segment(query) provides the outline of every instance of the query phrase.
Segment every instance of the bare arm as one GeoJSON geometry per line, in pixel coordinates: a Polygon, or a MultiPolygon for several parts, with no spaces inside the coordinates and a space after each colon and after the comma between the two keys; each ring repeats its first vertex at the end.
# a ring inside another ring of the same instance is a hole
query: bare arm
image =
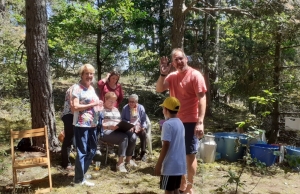
{"type": "Polygon", "coordinates": [[[162,164],[169,148],[170,144],[170,142],[168,141],[163,141],[162,149],[161,150],[157,163],[156,163],[154,175],[159,176],[161,175],[161,172],[162,164]]]}
{"type": "Polygon", "coordinates": [[[74,111],[81,111],[91,108],[95,106],[98,106],[99,105],[99,101],[96,101],[89,104],[81,104],[79,103],[79,99],[75,97],[72,101],[73,101],[74,111]]]}
{"type": "Polygon", "coordinates": [[[110,75],[110,73],[108,73],[106,77],[101,80],[105,83],[106,82],[107,82],[108,79],[110,75]]]}
{"type": "Polygon", "coordinates": [[[72,98],[72,94],[74,85],[70,90],[69,92],[69,96],[70,106],[72,114],[74,113],[74,104],[72,98]]]}
{"type": "Polygon", "coordinates": [[[198,100],[198,120],[195,127],[195,132],[194,130],[195,135],[199,138],[203,137],[204,133],[204,118],[206,110],[206,96],[204,92],[197,94],[198,100]]]}

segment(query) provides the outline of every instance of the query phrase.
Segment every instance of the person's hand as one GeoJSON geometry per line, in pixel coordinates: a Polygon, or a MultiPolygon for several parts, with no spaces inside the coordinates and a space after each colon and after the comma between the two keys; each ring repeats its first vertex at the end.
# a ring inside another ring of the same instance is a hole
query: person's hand
{"type": "Polygon", "coordinates": [[[162,165],[160,164],[156,164],[154,171],[154,175],[156,176],[160,176],[161,174],[161,169],[162,165]]]}
{"type": "Polygon", "coordinates": [[[115,130],[119,128],[119,126],[115,125],[117,126],[110,125],[105,127],[110,130],[115,130]]]}
{"type": "Polygon", "coordinates": [[[202,138],[204,134],[204,124],[199,122],[197,122],[194,130],[194,133],[197,138],[202,138]]]}
{"type": "Polygon", "coordinates": [[[94,107],[95,112],[97,112],[103,110],[103,101],[101,100],[99,100],[98,104],[95,106],[94,107]]]}
{"type": "Polygon", "coordinates": [[[135,127],[135,133],[139,133],[141,131],[141,127],[135,127]]]}
{"type": "Polygon", "coordinates": [[[169,61],[168,57],[163,56],[162,58],[161,56],[160,63],[160,73],[164,75],[167,75],[169,72],[171,68],[171,63],[169,63],[169,61]]]}
{"type": "Polygon", "coordinates": [[[110,73],[108,73],[106,77],[106,79],[108,79],[110,75],[110,73]]]}
{"type": "Polygon", "coordinates": [[[132,127],[129,131],[134,133],[135,131],[135,127],[132,127]]]}

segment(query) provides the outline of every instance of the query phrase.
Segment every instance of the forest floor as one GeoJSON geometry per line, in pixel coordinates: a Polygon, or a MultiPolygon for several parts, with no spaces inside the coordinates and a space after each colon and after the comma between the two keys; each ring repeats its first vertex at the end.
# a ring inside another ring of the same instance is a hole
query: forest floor
{"type": "MultiPolygon", "coordinates": [[[[89,187],[72,184],[73,178],[72,173],[67,173],[60,168],[60,153],[51,153],[51,168],[53,185],[53,189],[51,193],[72,194],[76,193],[81,194],[87,193],[92,194],[150,194],[155,194],[164,193],[159,188],[159,177],[153,175],[154,169],[160,149],[160,133],[159,128],[153,127],[153,154],[148,156],[148,162],[136,161],[138,168],[132,169],[127,173],[115,172],[116,156],[109,155],[107,165],[104,165],[104,156],[97,156],[93,159],[102,162],[100,171],[94,171],[94,165],[93,163],[87,173],[98,176],[89,180],[97,185],[93,187],[89,187]]],[[[236,193],[236,185],[228,183],[229,179],[228,174],[232,171],[237,177],[242,168],[242,162],[237,162],[231,163],[224,161],[216,161],[212,163],[204,163],[199,158],[198,163],[198,168],[194,184],[195,194],[221,193],[233,193],[272,194],[300,194],[300,188],[299,182],[300,178],[300,174],[291,170],[286,164],[274,165],[263,169],[250,165],[245,168],[240,178],[235,179],[241,183],[236,193]],[[220,190],[222,187],[222,192],[220,190]]],[[[0,142],[0,161],[0,194],[12,193],[12,176],[10,150],[9,142],[0,142]]],[[[32,170],[34,171],[24,170],[18,171],[18,174],[22,180],[28,179],[41,178],[47,173],[46,168],[37,167],[32,170]]],[[[39,188],[47,188],[47,182],[43,183],[17,188],[16,193],[33,193],[39,188]]],[[[74,157],[74,153],[71,155],[74,157]]]]}
{"type": "MultiPolygon", "coordinates": [[[[115,155],[109,155],[107,165],[104,166],[105,156],[96,156],[93,160],[102,162],[100,171],[94,171],[94,164],[91,165],[87,173],[96,175],[98,176],[89,180],[97,185],[90,187],[72,184],[73,180],[72,173],[67,173],[60,168],[60,153],[51,153],[51,171],[53,186],[52,193],[69,194],[129,194],[155,194],[164,193],[159,188],[159,177],[153,175],[156,162],[161,148],[160,135],[160,131],[158,123],[159,118],[152,115],[150,118],[152,123],[152,134],[153,154],[148,156],[147,162],[136,161],[138,168],[134,169],[129,169],[129,173],[124,173],[116,172],[115,167],[117,159],[115,155]]],[[[254,165],[247,165],[244,169],[241,161],[232,163],[220,160],[210,163],[204,163],[199,158],[198,163],[198,168],[193,185],[195,194],[223,193],[226,194],[238,193],[265,194],[300,194],[300,176],[299,172],[293,171],[286,163],[276,164],[270,167],[264,168],[255,167],[254,165]],[[239,181],[238,189],[233,181],[239,181]],[[228,177],[231,172],[232,178],[228,177]]],[[[31,125],[27,123],[29,119],[30,110],[29,106],[22,101],[22,106],[16,108],[8,107],[8,110],[23,111],[14,113],[6,113],[3,107],[6,104],[1,100],[0,110],[0,194],[12,193],[12,173],[9,136],[9,129],[23,129],[31,125]],[[24,119],[20,121],[7,119],[24,119]]],[[[205,117],[205,133],[210,132],[235,132],[236,122],[243,120],[244,115],[232,108],[228,107],[223,111],[222,107],[217,107],[214,115],[205,117]]],[[[47,172],[45,168],[37,167],[32,170],[34,171],[24,170],[18,171],[18,174],[22,180],[44,177],[47,172]]],[[[47,182],[43,183],[16,188],[16,193],[35,193],[36,189],[48,187],[47,182]]],[[[58,84],[62,87],[59,92],[55,91],[55,98],[63,100],[64,92],[69,84],[67,82],[63,84],[58,84]]],[[[57,133],[63,130],[63,124],[57,115],[56,123],[57,133]]],[[[61,109],[62,103],[55,99],[55,105],[56,111],[61,109]]],[[[157,100],[154,98],[148,97],[149,93],[141,97],[141,99],[150,100],[157,100]]],[[[154,106],[159,102],[154,102],[146,107],[154,106]]],[[[12,105],[11,100],[7,104],[12,105]]],[[[19,100],[13,103],[18,104],[19,100]]],[[[55,85],[53,89],[58,89],[55,85]]]]}

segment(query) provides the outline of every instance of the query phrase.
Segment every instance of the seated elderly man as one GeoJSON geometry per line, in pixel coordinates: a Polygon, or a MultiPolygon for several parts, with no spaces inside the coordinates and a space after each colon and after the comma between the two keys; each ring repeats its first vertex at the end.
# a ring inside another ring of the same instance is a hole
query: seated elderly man
{"type": "Polygon", "coordinates": [[[146,119],[146,115],[144,106],[140,104],[138,104],[138,95],[135,94],[131,94],[128,99],[128,104],[123,107],[121,117],[123,121],[129,122],[133,124],[135,124],[135,129],[132,129],[137,135],[140,139],[141,145],[141,149],[140,158],[142,161],[146,161],[146,135],[147,131],[146,130],[147,126],[146,119]]]}

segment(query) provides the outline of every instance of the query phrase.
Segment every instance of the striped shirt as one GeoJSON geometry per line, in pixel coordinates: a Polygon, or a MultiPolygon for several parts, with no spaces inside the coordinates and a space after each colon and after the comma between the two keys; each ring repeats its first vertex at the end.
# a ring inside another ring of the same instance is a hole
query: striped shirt
{"type": "Polygon", "coordinates": [[[104,108],[103,110],[102,110],[104,118],[103,121],[103,127],[105,128],[107,126],[116,126],[121,120],[121,115],[118,109],[114,107],[111,109],[104,108]]]}

